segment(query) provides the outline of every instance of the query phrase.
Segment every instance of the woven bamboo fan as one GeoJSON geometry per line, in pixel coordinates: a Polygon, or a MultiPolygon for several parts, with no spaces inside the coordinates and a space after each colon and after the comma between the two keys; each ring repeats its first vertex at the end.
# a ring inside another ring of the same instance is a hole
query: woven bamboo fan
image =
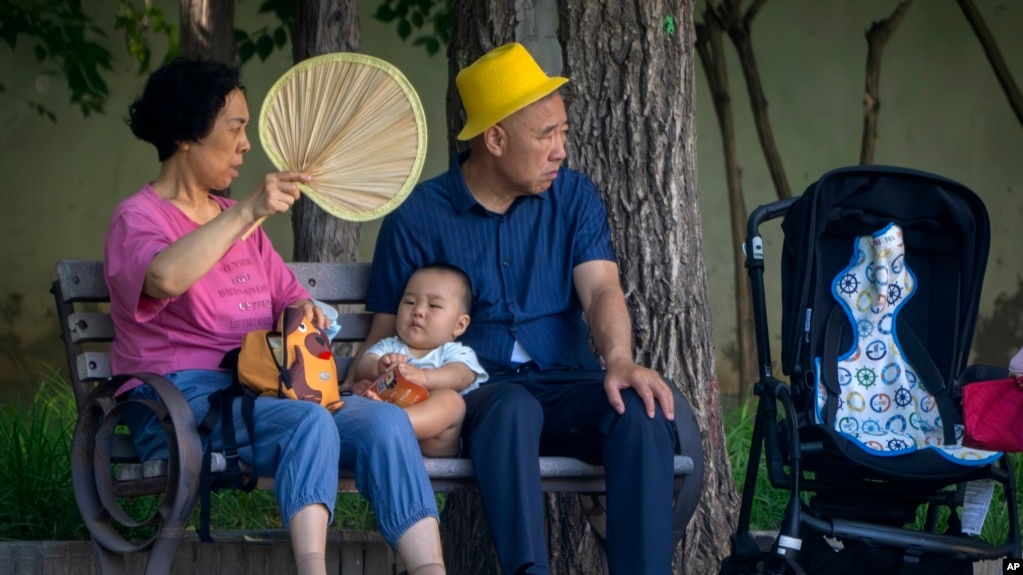
{"type": "Polygon", "coordinates": [[[312,182],[298,185],[303,193],[330,214],[349,221],[365,221],[381,217],[397,207],[407,196],[418,180],[426,155],[426,122],[421,103],[410,83],[397,68],[383,60],[363,54],[342,52],[322,55],[304,61],[291,68],[272,86],[263,103],[259,119],[259,135],[264,150],[277,169],[301,171],[312,175],[312,182]]]}

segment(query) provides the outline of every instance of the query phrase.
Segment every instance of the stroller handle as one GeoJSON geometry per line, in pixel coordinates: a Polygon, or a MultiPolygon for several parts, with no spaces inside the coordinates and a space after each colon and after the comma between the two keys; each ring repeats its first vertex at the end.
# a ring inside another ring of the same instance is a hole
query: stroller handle
{"type": "Polygon", "coordinates": [[[750,214],[748,219],[747,238],[751,238],[759,235],[759,227],[762,223],[785,215],[791,206],[799,197],[793,197],[758,206],[750,214]]]}

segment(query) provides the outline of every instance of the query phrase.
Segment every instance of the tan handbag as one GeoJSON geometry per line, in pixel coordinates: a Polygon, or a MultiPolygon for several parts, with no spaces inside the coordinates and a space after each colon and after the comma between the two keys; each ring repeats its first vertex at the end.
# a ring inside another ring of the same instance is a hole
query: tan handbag
{"type": "Polygon", "coordinates": [[[239,381],[260,395],[303,400],[318,403],[333,412],[344,404],[340,398],[337,368],[327,336],[306,319],[301,309],[288,307],[284,310],[278,323],[279,331],[257,330],[245,335],[238,355],[237,372],[239,381]]]}

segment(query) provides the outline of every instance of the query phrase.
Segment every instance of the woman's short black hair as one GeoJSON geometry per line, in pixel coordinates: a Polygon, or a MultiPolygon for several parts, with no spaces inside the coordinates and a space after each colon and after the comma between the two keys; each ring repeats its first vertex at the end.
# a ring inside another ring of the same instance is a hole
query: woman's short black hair
{"type": "Polygon", "coordinates": [[[245,90],[240,81],[240,73],[237,67],[211,60],[196,60],[178,57],[154,72],[147,81],[142,95],[129,106],[129,116],[126,121],[137,138],[153,144],[156,148],[161,162],[171,157],[181,143],[198,141],[211,132],[217,116],[225,105],[228,94],[237,89],[245,90]]]}

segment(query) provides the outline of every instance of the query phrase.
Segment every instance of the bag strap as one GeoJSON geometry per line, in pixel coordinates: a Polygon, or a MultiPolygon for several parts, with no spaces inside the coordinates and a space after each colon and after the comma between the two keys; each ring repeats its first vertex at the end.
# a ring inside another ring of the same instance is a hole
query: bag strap
{"type": "Polygon", "coordinates": [[[238,348],[225,354],[220,366],[231,371],[233,379],[231,385],[208,396],[209,410],[197,429],[205,442],[200,480],[200,520],[197,534],[202,542],[213,542],[209,529],[210,521],[211,493],[214,489],[227,488],[241,489],[246,492],[252,491],[257,485],[259,474],[254,460],[252,464],[252,470],[247,479],[241,468],[233,412],[234,399],[240,396],[242,417],[251,445],[255,446],[254,411],[255,392],[240,383],[237,372],[238,348]],[[212,469],[212,444],[209,437],[219,421],[221,430],[225,467],[215,478],[212,469]]]}
{"type": "Polygon", "coordinates": [[[281,338],[282,358],[282,363],[277,365],[278,375],[278,383],[277,398],[286,398],[284,391],[284,387],[291,389],[292,386],[289,372],[287,368],[289,364],[288,355],[289,346],[288,343],[288,334],[283,331],[283,318],[280,332],[268,332],[265,337],[266,344],[268,353],[273,354],[273,348],[270,342],[270,338],[279,336],[281,338]]]}
{"type": "Polygon", "coordinates": [[[922,380],[924,387],[935,399],[937,408],[942,421],[944,434],[944,445],[950,446],[956,444],[955,424],[959,418],[957,410],[942,376],[927,350],[907,322],[900,315],[896,315],[896,321],[898,341],[907,360],[917,371],[918,379],[922,380]]]}

